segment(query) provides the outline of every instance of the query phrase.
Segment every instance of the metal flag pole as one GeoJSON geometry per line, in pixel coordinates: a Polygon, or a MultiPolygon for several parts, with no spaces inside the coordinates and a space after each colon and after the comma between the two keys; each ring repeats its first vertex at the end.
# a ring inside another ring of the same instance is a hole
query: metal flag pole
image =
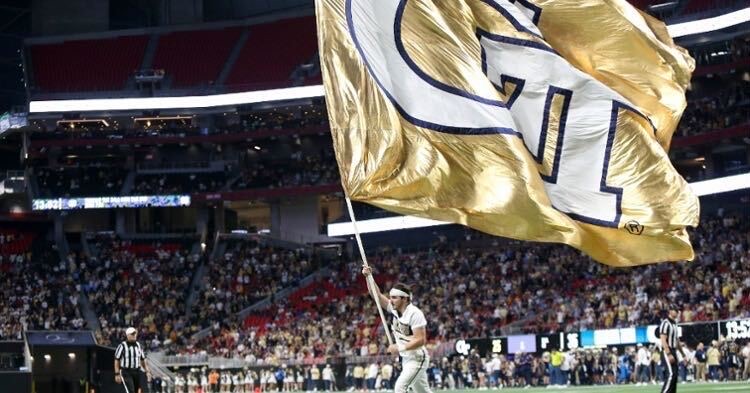
{"type": "MultiPolygon", "coordinates": [[[[380,302],[380,298],[375,291],[375,283],[371,274],[366,279],[368,290],[370,294],[375,300],[381,320],[383,324],[386,335],[390,344],[394,343],[393,339],[383,312],[380,302]]],[[[355,235],[360,254],[362,259],[363,265],[369,267],[360,234],[358,229],[356,220],[350,198],[345,196],[347,206],[350,218],[353,225],[355,235]]]]}

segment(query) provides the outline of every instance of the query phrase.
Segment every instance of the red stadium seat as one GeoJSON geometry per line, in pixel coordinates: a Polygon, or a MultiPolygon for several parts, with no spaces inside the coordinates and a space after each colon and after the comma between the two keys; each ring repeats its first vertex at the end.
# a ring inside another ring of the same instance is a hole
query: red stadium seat
{"type": "Polygon", "coordinates": [[[31,59],[34,78],[34,88],[43,91],[50,92],[123,90],[128,79],[141,65],[149,36],[141,35],[102,39],[67,41],[60,43],[34,45],[30,47],[31,59]]]}
{"type": "Polygon", "coordinates": [[[213,30],[187,31],[168,33],[160,37],[152,68],[165,70],[167,77],[172,77],[172,87],[182,87],[214,84],[227,60],[243,29],[242,27],[233,27],[225,29],[213,30]]]}
{"type": "Polygon", "coordinates": [[[316,26],[314,16],[289,19],[251,27],[250,35],[237,60],[225,84],[250,87],[274,85],[281,86],[288,85],[290,76],[297,66],[311,59],[317,50],[316,26]]]}

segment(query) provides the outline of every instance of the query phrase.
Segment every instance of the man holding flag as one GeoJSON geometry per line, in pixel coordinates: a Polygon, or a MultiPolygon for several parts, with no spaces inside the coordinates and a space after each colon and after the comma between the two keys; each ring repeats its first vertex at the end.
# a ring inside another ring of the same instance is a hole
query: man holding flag
{"type": "Polygon", "coordinates": [[[395,384],[395,393],[405,393],[410,387],[417,393],[432,393],[428,381],[426,371],[430,364],[429,356],[425,348],[426,340],[426,319],[423,312],[411,303],[412,295],[410,288],[404,284],[398,283],[389,291],[389,296],[384,296],[375,282],[368,277],[372,275],[371,267],[364,265],[362,271],[367,280],[372,282],[373,295],[380,306],[386,305],[386,310],[394,317],[391,328],[397,341],[389,346],[388,352],[394,355],[399,354],[402,360],[402,370],[395,384]]]}

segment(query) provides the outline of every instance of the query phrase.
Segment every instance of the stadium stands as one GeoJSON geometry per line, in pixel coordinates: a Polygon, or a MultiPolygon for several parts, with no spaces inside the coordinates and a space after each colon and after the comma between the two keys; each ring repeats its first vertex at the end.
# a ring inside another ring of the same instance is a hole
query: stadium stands
{"type": "MultiPolygon", "coordinates": [[[[572,248],[555,245],[523,245],[499,246],[491,241],[482,249],[468,249],[457,243],[439,243],[429,251],[403,254],[390,251],[370,257],[370,263],[382,273],[375,276],[384,288],[396,281],[413,283],[417,304],[429,317],[428,336],[433,346],[456,337],[487,337],[500,334],[500,327],[522,320],[522,330],[531,333],[553,332],[586,329],[637,326],[658,323],[662,307],[670,301],[677,301],[686,306],[681,317],[686,321],[700,321],[750,317],[750,259],[748,239],[750,228],[745,217],[726,217],[705,222],[692,234],[697,253],[696,261],[691,263],[650,265],[626,270],[612,268],[596,263],[572,248]]],[[[286,359],[323,359],[328,356],[385,354],[386,341],[382,333],[377,332],[379,322],[364,285],[358,262],[344,262],[331,268],[334,272],[330,277],[299,289],[286,298],[262,311],[255,312],[242,321],[230,320],[213,328],[213,336],[191,346],[225,357],[239,357],[254,362],[266,363],[286,359]]],[[[213,275],[210,282],[224,282],[236,272],[230,263],[229,268],[220,270],[224,277],[213,275]]]]}
{"type": "Polygon", "coordinates": [[[153,68],[164,69],[167,77],[172,79],[171,87],[176,88],[210,85],[215,84],[221,70],[228,58],[230,52],[237,41],[242,31],[241,26],[216,30],[181,31],[163,34],[159,37],[159,41],[153,63],[153,68]],[[195,56],[185,56],[191,53],[199,54],[195,56]]]}
{"type": "MultiPolygon", "coordinates": [[[[123,90],[128,80],[140,69],[149,39],[149,35],[139,35],[30,45],[29,50],[33,73],[33,92],[77,92],[123,90]]],[[[249,38],[240,50],[238,59],[232,66],[226,84],[234,91],[290,86],[294,82],[291,78],[294,71],[303,64],[310,63],[317,51],[317,43],[314,16],[281,20],[249,27],[249,38]],[[279,30],[286,32],[283,36],[278,35],[279,30]]],[[[221,70],[226,66],[230,54],[246,26],[236,26],[219,29],[168,32],[159,34],[152,68],[163,70],[171,88],[186,88],[215,86],[221,70]]],[[[308,74],[301,74],[302,81],[308,74]]]]}
{"type": "Polygon", "coordinates": [[[94,239],[91,246],[98,251],[98,255],[80,255],[77,259],[82,271],[79,281],[81,288],[87,295],[98,317],[101,328],[99,339],[101,343],[114,343],[121,341],[125,327],[138,326],[143,342],[153,349],[184,343],[192,327],[186,323],[186,297],[189,291],[191,279],[200,261],[200,254],[190,254],[191,241],[187,240],[179,241],[125,241],[105,234],[94,239]]]}
{"type": "Polygon", "coordinates": [[[193,323],[199,324],[203,327],[218,326],[220,322],[260,300],[288,287],[294,286],[303,278],[319,268],[318,261],[309,251],[284,249],[265,244],[253,239],[248,240],[228,240],[225,245],[226,251],[220,258],[211,262],[202,284],[199,299],[193,306],[193,323]]]}
{"type": "MultiPolygon", "coordinates": [[[[314,16],[305,16],[249,26],[234,26],[218,29],[182,31],[159,33],[152,68],[165,70],[171,88],[182,88],[216,86],[216,82],[243,30],[248,29],[249,35],[229,73],[225,85],[231,91],[238,91],[282,87],[298,84],[318,84],[322,82],[316,66],[317,43],[314,16]],[[294,73],[302,64],[310,64],[312,68],[299,74],[294,73]],[[198,53],[199,55],[185,57],[185,53],[198,53]]],[[[44,44],[34,44],[29,47],[33,92],[80,92],[124,89],[128,80],[140,69],[149,39],[148,34],[97,39],[75,40],[44,44]]],[[[690,0],[678,15],[686,15],[737,6],[740,2],[732,0],[690,0]]],[[[649,5],[663,2],[650,0],[631,0],[632,5],[647,10],[649,5]]]]}
{"type": "Polygon", "coordinates": [[[87,327],[78,307],[79,293],[75,280],[82,270],[72,261],[60,261],[53,244],[42,239],[37,232],[29,231],[21,231],[5,227],[0,230],[0,249],[2,254],[0,258],[0,340],[21,340],[24,330],[73,330],[87,327]]]}
{"type": "Polygon", "coordinates": [[[281,87],[290,85],[290,77],[296,67],[310,60],[317,52],[317,40],[314,17],[300,17],[251,27],[249,39],[242,50],[226,82],[234,91],[260,89],[270,87],[281,87]]]}
{"type": "Polygon", "coordinates": [[[109,166],[84,166],[78,167],[37,168],[37,179],[42,197],[74,197],[97,196],[115,196],[120,194],[127,172],[124,168],[109,166]]]}
{"type": "Polygon", "coordinates": [[[135,186],[132,192],[133,195],[145,195],[186,194],[218,191],[227,183],[223,171],[216,173],[181,174],[159,175],[140,175],[136,177],[135,186]]]}
{"type": "Polygon", "coordinates": [[[700,13],[708,11],[721,9],[730,7],[739,3],[737,1],[729,0],[688,0],[687,3],[682,12],[683,15],[687,15],[700,13]]]}
{"type": "Polygon", "coordinates": [[[148,40],[148,36],[140,35],[101,39],[66,41],[61,43],[32,45],[30,49],[33,74],[33,90],[49,92],[90,91],[103,91],[120,90],[124,88],[126,82],[140,66],[148,40]]]}
{"type": "Polygon", "coordinates": [[[750,82],[740,81],[738,85],[732,86],[727,86],[719,92],[701,97],[691,98],[680,122],[675,137],[690,136],[719,131],[736,126],[750,124],[750,82]]]}

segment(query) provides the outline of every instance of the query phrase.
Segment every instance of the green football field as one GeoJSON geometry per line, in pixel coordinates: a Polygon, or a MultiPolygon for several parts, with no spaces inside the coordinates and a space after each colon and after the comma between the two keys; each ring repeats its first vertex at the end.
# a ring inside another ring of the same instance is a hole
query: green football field
{"type": "MultiPolygon", "coordinates": [[[[475,390],[471,389],[463,390],[439,390],[434,393],[480,393],[503,392],[516,392],[521,393],[525,392],[534,393],[549,392],[584,393],[604,392],[609,393],[659,393],[662,386],[651,385],[645,386],[623,385],[625,386],[611,385],[594,386],[578,387],[570,386],[566,388],[531,388],[527,389],[519,388],[504,388],[500,390],[475,390]]],[[[739,393],[743,392],[750,393],[750,383],[744,382],[739,382],[735,383],[726,383],[710,384],[706,383],[694,384],[677,384],[677,393],[687,392],[690,393],[701,393],[720,392],[739,393]]]]}

